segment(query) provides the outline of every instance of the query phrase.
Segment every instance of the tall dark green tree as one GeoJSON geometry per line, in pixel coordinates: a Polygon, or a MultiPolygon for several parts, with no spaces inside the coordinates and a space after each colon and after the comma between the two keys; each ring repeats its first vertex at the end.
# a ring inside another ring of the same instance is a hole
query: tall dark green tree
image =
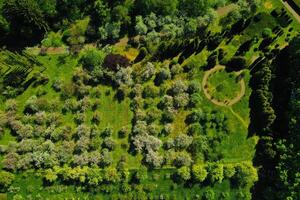
{"type": "MultiPolygon", "coordinates": [[[[55,14],[55,10],[49,6],[52,3],[45,3],[51,1],[49,0],[42,3],[38,2],[40,1],[32,0],[8,0],[4,1],[3,10],[3,14],[9,25],[10,29],[9,33],[13,40],[18,41],[22,40],[31,41],[35,39],[40,40],[44,34],[48,29],[48,25],[45,17],[55,14]]],[[[55,2],[52,4],[55,5],[55,2]]]]}

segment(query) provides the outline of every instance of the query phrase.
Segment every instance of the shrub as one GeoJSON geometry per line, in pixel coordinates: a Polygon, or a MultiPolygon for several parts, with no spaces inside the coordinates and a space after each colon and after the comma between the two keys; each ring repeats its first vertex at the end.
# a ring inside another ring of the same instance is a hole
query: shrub
{"type": "Polygon", "coordinates": [[[5,111],[10,111],[15,112],[17,109],[17,101],[14,99],[8,99],[5,103],[5,111]]]}
{"type": "Polygon", "coordinates": [[[110,154],[107,149],[103,149],[102,153],[101,154],[100,166],[105,167],[105,166],[109,166],[112,162],[112,158],[110,154]]]}
{"type": "Polygon", "coordinates": [[[167,136],[173,131],[173,127],[172,124],[165,124],[161,132],[163,136],[167,136]]]}
{"type": "Polygon", "coordinates": [[[54,91],[59,92],[61,91],[62,87],[62,81],[58,79],[57,79],[53,81],[52,85],[51,85],[54,90],[54,91]]]}
{"type": "Polygon", "coordinates": [[[28,113],[32,114],[35,113],[39,111],[39,108],[37,104],[37,97],[35,96],[31,96],[25,103],[25,110],[23,110],[27,113],[28,113]]]}

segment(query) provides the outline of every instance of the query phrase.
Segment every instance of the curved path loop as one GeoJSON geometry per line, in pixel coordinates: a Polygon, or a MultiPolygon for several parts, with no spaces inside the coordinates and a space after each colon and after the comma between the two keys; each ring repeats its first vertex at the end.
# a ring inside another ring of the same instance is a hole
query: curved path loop
{"type": "Polygon", "coordinates": [[[241,79],[239,83],[241,89],[238,95],[234,98],[225,102],[214,99],[213,98],[209,93],[207,90],[206,86],[208,85],[208,80],[211,74],[212,74],[217,71],[224,70],[225,68],[225,66],[218,65],[212,69],[206,72],[202,81],[202,88],[206,97],[214,104],[219,106],[223,106],[226,107],[231,106],[239,102],[245,94],[246,89],[245,87],[245,83],[243,79],[241,79]]]}

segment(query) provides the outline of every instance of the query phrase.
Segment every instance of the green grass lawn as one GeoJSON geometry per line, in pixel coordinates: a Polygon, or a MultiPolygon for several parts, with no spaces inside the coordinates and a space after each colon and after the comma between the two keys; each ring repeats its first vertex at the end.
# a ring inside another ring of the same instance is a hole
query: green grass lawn
{"type": "Polygon", "coordinates": [[[237,81],[237,77],[235,73],[229,73],[224,70],[220,70],[222,71],[218,71],[213,74],[211,74],[208,80],[208,90],[212,97],[217,100],[222,102],[229,101],[237,96],[241,90],[240,85],[237,81]]]}
{"type": "MultiPolygon", "coordinates": [[[[247,193],[247,189],[241,190],[237,188],[232,188],[229,181],[224,181],[221,183],[217,183],[212,186],[196,185],[189,187],[181,183],[176,184],[169,178],[175,170],[169,169],[165,169],[161,170],[155,170],[148,172],[147,179],[141,183],[148,188],[148,192],[143,192],[154,199],[158,199],[163,196],[163,197],[176,200],[189,199],[193,199],[197,196],[201,197],[207,190],[213,190],[216,198],[219,199],[224,196],[225,199],[238,200],[241,198],[241,193],[247,193]]],[[[110,195],[95,193],[89,193],[81,191],[76,191],[74,186],[63,185],[58,183],[51,186],[43,185],[42,179],[33,172],[24,173],[18,174],[12,188],[12,192],[8,194],[8,199],[13,199],[13,196],[20,195],[25,199],[55,199],[59,200],[68,199],[84,199],[107,200],[111,200],[116,199],[118,192],[110,195]]],[[[138,195],[136,192],[132,194],[138,195]]]]}

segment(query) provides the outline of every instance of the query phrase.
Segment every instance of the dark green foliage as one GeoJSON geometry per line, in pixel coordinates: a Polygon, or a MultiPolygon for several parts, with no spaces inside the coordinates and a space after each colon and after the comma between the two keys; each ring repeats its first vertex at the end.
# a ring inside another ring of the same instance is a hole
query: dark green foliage
{"type": "Polygon", "coordinates": [[[254,91],[252,92],[251,99],[252,108],[251,113],[253,117],[252,122],[253,122],[257,132],[263,135],[265,134],[269,134],[271,131],[271,127],[276,117],[273,109],[271,105],[272,99],[272,95],[270,89],[269,89],[272,76],[272,71],[271,73],[270,67],[268,63],[264,62],[264,63],[260,65],[260,70],[259,70],[253,74],[253,80],[250,82],[254,85],[253,86],[254,91]],[[255,119],[254,117],[255,114],[255,119]]]}
{"type": "Polygon", "coordinates": [[[154,0],[139,0],[141,1],[136,1],[135,6],[135,11],[136,9],[137,13],[142,14],[144,15],[149,14],[152,12],[163,15],[171,15],[175,13],[177,9],[178,0],[168,0],[164,1],[154,0]]]}
{"type": "Polygon", "coordinates": [[[226,70],[231,71],[239,71],[248,67],[247,66],[246,60],[245,58],[240,56],[238,56],[231,58],[226,65],[226,70]]]}
{"type": "MultiPolygon", "coordinates": [[[[39,40],[43,35],[48,28],[48,25],[45,18],[48,14],[52,12],[52,11],[43,10],[43,4],[39,4],[36,0],[9,0],[4,2],[3,10],[4,16],[9,23],[10,27],[10,33],[17,39],[26,39],[32,42],[33,38],[39,40]]],[[[49,9],[49,7],[45,5],[44,9],[49,9]]]]}

